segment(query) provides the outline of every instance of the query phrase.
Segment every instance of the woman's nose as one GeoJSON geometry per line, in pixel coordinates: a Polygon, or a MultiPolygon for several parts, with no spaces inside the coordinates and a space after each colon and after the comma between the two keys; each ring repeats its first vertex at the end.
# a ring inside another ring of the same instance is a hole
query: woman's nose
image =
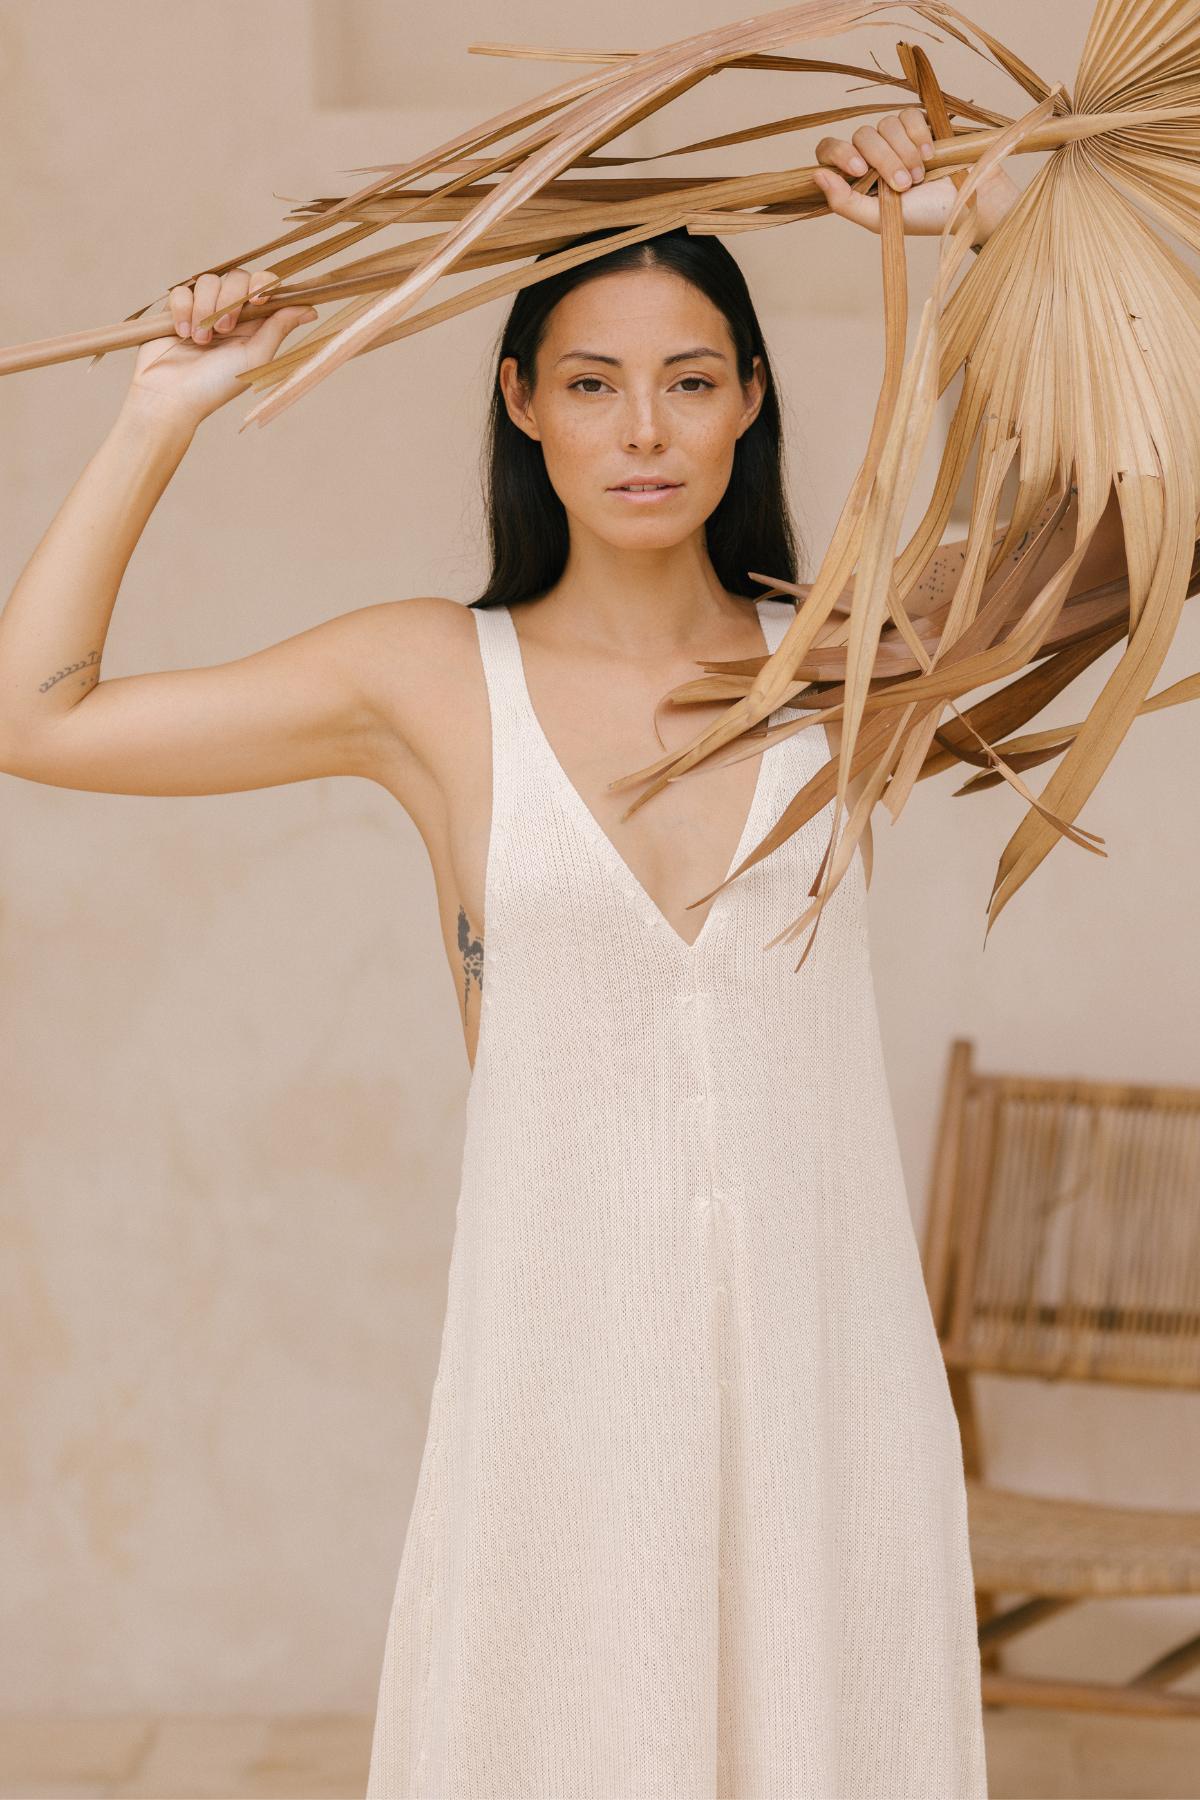
{"type": "Polygon", "coordinates": [[[659,449],[664,446],[666,434],[664,425],[653,403],[648,400],[644,403],[631,405],[625,427],[626,448],[659,449]]]}

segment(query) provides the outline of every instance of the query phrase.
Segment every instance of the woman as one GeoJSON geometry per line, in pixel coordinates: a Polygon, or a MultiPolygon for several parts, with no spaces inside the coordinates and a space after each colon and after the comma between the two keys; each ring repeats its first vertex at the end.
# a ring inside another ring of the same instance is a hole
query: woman
{"type": "MultiPolygon", "coordinates": [[[[961,1446],[907,1209],[870,985],[862,867],[842,880],[806,968],[762,945],[791,918],[824,849],[827,815],[702,905],[837,742],[818,728],[672,784],[629,818],[607,783],[657,757],[655,703],[709,659],[759,659],[781,641],[791,602],[752,602],[749,568],[794,578],[772,372],[737,265],[716,239],[673,233],[523,290],[513,305],[499,359],[491,434],[492,576],[474,606],[426,596],[363,607],[226,665],[100,680],[99,664],[121,576],[148,517],[203,419],[243,391],[235,374],[268,360],[310,307],[240,324],[240,306],[271,277],[239,269],[170,292],[179,337],[142,346],[122,412],[38,546],[0,617],[1,767],[34,782],[116,793],[212,794],[343,773],[381,782],[413,817],[429,850],[473,1074],[445,1331],[429,1426],[387,1637],[369,1781],[370,1796],[787,1796],[972,1800],[986,1789],[961,1446]],[[190,324],[221,305],[214,331],[190,324]]],[[[922,184],[929,125],[909,108],[817,146],[831,208],[877,231],[879,208],[846,181],[870,165],[902,191],[906,230],[937,231],[954,195],[946,178],[922,184]]],[[[981,236],[1002,216],[1017,191],[1000,171],[980,191],[981,236]]],[[[671,742],[690,740],[722,707],[705,703],[666,724],[671,742]]]]}

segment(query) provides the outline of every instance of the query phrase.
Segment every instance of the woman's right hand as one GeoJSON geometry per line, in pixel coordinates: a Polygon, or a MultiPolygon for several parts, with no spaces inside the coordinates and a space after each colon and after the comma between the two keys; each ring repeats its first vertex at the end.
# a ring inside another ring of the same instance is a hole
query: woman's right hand
{"type": "Polygon", "coordinates": [[[169,307],[175,329],[173,335],[153,338],[138,348],[128,396],[149,399],[156,409],[164,409],[192,428],[231,399],[250,390],[235,377],[270,360],[289,331],[318,317],[315,307],[304,305],[287,306],[261,318],[243,321],[239,317],[242,304],[262,298],[279,278],[268,270],[253,271],[238,267],[221,274],[203,273],[191,284],[180,284],[169,291],[169,307]],[[220,307],[222,312],[211,329],[193,333],[192,325],[220,307]]]}

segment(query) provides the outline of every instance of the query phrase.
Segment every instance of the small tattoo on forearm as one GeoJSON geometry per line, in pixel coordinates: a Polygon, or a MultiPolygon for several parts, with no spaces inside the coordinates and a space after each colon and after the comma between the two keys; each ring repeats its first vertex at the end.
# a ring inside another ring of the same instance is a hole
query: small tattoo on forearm
{"type": "MultiPolygon", "coordinates": [[[[93,650],[87,657],[76,663],[60,670],[39,685],[39,692],[46,692],[60,681],[70,675],[99,663],[101,652],[93,650]]],[[[79,685],[88,685],[85,678],[79,685]]]]}
{"type": "Polygon", "coordinates": [[[465,910],[460,904],[458,915],[458,946],[463,959],[464,979],[464,1009],[469,996],[470,985],[472,980],[482,989],[484,947],[482,937],[473,935],[465,910]]]}

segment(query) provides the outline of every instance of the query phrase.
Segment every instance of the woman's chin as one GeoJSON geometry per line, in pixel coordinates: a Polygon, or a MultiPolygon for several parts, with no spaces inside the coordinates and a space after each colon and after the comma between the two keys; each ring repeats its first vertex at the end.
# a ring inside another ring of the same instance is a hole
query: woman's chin
{"type": "Polygon", "coordinates": [[[626,531],[616,535],[607,534],[607,540],[613,548],[634,551],[670,551],[688,542],[692,534],[644,529],[626,531]]]}
{"type": "Polygon", "coordinates": [[[602,541],[615,548],[658,549],[666,550],[687,542],[695,533],[697,522],[676,517],[653,517],[648,514],[614,520],[611,516],[591,521],[591,528],[602,541]]]}

